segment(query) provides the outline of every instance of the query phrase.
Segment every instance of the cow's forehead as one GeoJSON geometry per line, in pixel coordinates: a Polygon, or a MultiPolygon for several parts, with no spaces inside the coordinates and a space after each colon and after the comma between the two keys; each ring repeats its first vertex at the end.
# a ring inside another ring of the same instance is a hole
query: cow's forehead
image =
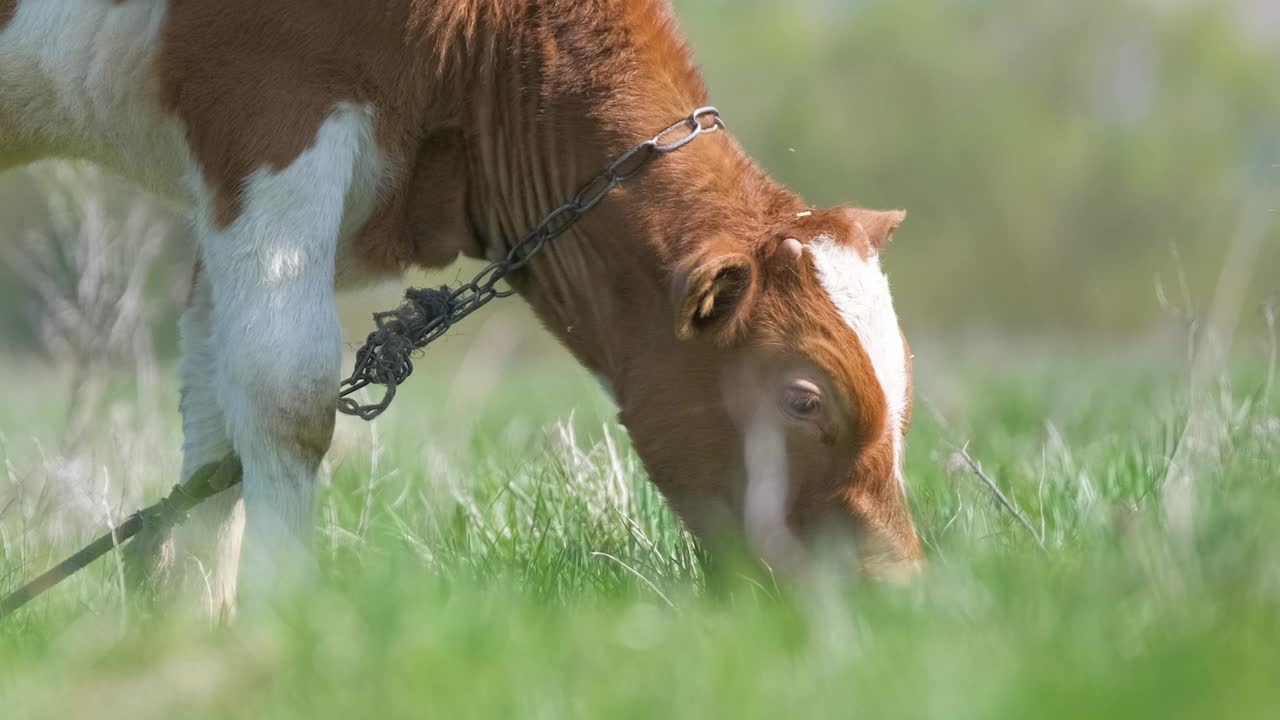
{"type": "Polygon", "coordinates": [[[886,426],[894,442],[895,466],[900,458],[901,427],[908,403],[909,383],[906,352],[890,291],[888,280],[880,265],[878,254],[861,252],[856,246],[842,242],[823,234],[806,246],[819,283],[842,320],[854,334],[869,360],[877,382],[884,396],[887,413],[886,426]]]}

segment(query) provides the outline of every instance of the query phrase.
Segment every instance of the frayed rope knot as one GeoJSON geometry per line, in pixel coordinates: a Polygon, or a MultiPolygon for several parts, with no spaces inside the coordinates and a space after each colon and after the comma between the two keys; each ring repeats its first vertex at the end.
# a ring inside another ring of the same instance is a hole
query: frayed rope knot
{"type": "Polygon", "coordinates": [[[420,350],[448,331],[456,321],[470,312],[461,313],[460,295],[471,286],[455,290],[442,285],[438,288],[409,288],[402,303],[396,310],[374,314],[376,330],[369,335],[364,345],[357,353],[354,372],[343,384],[338,409],[344,414],[370,421],[382,414],[394,399],[398,387],[413,374],[413,359],[420,350]],[[375,404],[362,405],[350,396],[372,384],[387,388],[383,398],[375,404]]]}

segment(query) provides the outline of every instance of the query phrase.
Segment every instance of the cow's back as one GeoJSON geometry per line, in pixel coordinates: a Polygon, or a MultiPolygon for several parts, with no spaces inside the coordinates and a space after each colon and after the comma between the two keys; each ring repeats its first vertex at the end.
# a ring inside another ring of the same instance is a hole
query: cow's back
{"type": "Polygon", "coordinates": [[[406,53],[407,38],[424,36],[413,29],[412,8],[471,4],[465,0],[442,3],[390,0],[359,3],[319,0],[0,0],[0,168],[43,154],[75,156],[98,161],[165,193],[194,159],[210,184],[236,186],[257,167],[284,167],[313,141],[316,131],[340,102],[379,105],[379,125],[387,144],[394,144],[396,132],[421,121],[420,112],[426,100],[419,91],[430,73],[430,52],[406,53]]]}
{"type": "Polygon", "coordinates": [[[367,115],[369,137],[354,170],[358,176],[344,221],[340,266],[361,267],[357,275],[383,275],[413,264],[441,265],[449,262],[468,241],[457,184],[461,147],[456,133],[444,132],[456,126],[465,83],[458,82],[457,59],[476,53],[475,43],[440,40],[475,28],[475,0],[0,0],[0,170],[48,156],[77,157],[97,162],[159,193],[209,210],[211,224],[225,228],[243,211],[243,190],[253,173],[282,171],[316,142],[321,127],[339,111],[367,115]],[[426,234],[423,227],[448,229],[426,234]]]}

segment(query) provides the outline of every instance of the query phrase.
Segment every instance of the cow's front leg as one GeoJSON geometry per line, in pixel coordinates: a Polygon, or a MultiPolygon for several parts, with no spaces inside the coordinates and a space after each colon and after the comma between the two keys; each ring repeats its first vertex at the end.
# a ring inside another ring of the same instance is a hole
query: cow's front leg
{"type": "Polygon", "coordinates": [[[213,349],[217,353],[215,383],[233,448],[243,463],[245,527],[241,550],[239,595],[252,601],[293,588],[313,572],[311,549],[315,479],[333,433],[341,358],[341,336],[334,295],[335,255],[354,166],[368,140],[368,113],[355,109],[337,111],[319,130],[314,145],[280,171],[257,171],[244,183],[236,219],[222,227],[212,226],[211,206],[202,211],[202,254],[213,295],[213,349]]]}

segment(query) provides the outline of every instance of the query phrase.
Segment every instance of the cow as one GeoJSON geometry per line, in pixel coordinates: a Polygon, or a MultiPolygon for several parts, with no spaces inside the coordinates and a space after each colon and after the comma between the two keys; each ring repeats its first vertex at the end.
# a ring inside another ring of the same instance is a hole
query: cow
{"type": "MultiPolygon", "coordinates": [[[[182,479],[230,454],[241,459],[244,483],[203,505],[166,551],[133,561],[158,578],[178,551],[203,563],[215,614],[303,579],[310,565],[315,478],[333,436],[343,346],[335,293],[468,258],[495,258],[627,149],[711,101],[665,0],[0,0],[0,169],[55,155],[87,159],[189,208],[198,257],[190,299],[180,319],[180,406],[184,437],[182,479]]],[[[907,501],[902,455],[912,409],[911,358],[878,257],[906,214],[853,207],[815,209],[765,174],[728,132],[718,132],[657,160],[509,279],[546,327],[587,369],[604,379],[650,478],[691,531],[714,546],[720,538],[743,537],[762,560],[785,568],[806,561],[817,537],[842,537],[860,571],[876,577],[909,577],[923,560],[907,501]]]]}

